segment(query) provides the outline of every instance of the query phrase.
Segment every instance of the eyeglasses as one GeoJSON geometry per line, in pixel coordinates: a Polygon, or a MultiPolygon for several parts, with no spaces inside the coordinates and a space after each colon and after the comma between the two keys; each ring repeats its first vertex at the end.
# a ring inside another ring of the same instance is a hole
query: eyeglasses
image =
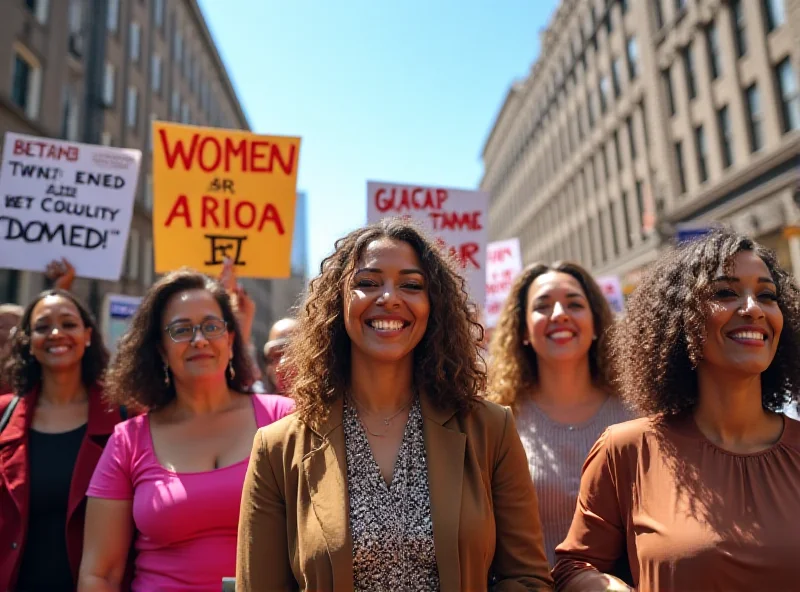
{"type": "Polygon", "coordinates": [[[205,338],[210,341],[219,338],[226,333],[227,327],[227,322],[220,320],[213,319],[204,321],[196,326],[186,322],[179,322],[166,326],[165,330],[174,342],[188,342],[194,339],[198,328],[205,338]]]}

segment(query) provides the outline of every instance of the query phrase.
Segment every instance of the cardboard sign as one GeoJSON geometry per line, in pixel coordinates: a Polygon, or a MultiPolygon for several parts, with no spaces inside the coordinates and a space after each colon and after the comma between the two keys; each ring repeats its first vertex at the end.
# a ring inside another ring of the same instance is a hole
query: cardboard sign
{"type": "Polygon", "coordinates": [[[480,309],[484,308],[486,280],[486,247],[488,239],[488,196],[487,192],[436,187],[425,187],[375,182],[367,182],[368,200],[367,216],[370,224],[386,217],[407,216],[418,221],[445,248],[458,259],[472,299],[480,309]]]}
{"type": "Polygon", "coordinates": [[[74,267],[78,276],[108,280],[119,280],[130,226],[141,158],[140,150],[112,148],[9,133],[5,135],[2,164],[0,173],[0,268],[41,271],[55,258],[66,257],[74,267]]]}
{"type": "Polygon", "coordinates": [[[501,312],[516,277],[522,270],[522,262],[519,239],[514,238],[505,240],[492,242],[487,245],[486,294],[486,326],[491,328],[496,327],[501,312]]]}
{"type": "Polygon", "coordinates": [[[263,136],[244,131],[197,127],[156,121],[153,125],[154,142],[153,159],[154,193],[153,229],[156,273],[164,273],[185,265],[217,276],[226,257],[234,261],[237,277],[285,278],[290,276],[290,257],[295,214],[296,188],[299,161],[300,139],[292,137],[263,136]]]}
{"type": "Polygon", "coordinates": [[[624,299],[621,281],[618,276],[606,276],[595,278],[611,308],[612,312],[619,314],[623,313],[625,300],[624,299]]]}

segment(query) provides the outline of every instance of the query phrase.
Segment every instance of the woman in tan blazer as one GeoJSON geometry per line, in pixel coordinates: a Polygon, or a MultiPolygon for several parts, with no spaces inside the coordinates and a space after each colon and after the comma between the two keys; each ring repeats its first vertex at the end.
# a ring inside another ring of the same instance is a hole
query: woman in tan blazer
{"type": "Polygon", "coordinates": [[[536,495],[510,410],[479,398],[485,384],[484,366],[476,347],[481,333],[459,275],[432,242],[408,221],[393,219],[359,229],[337,242],[335,253],[323,262],[321,275],[311,283],[287,363],[298,412],[257,432],[242,499],[237,562],[237,591],[284,590],[414,590],[550,590],[552,585],[543,548],[536,495]]]}

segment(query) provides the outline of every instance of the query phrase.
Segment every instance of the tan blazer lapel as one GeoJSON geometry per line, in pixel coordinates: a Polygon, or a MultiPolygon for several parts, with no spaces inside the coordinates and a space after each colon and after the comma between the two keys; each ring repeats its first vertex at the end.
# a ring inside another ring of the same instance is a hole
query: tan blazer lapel
{"type": "Polygon", "coordinates": [[[334,590],[351,590],[353,586],[352,542],[349,526],[349,500],[346,477],[346,456],[343,423],[343,403],[340,399],[333,404],[327,422],[317,430],[313,428],[314,449],[304,457],[303,463],[306,480],[308,484],[313,509],[325,537],[333,571],[334,590]]]}
{"type": "Polygon", "coordinates": [[[459,534],[466,435],[443,425],[456,414],[451,410],[441,410],[433,406],[425,395],[421,395],[421,406],[423,417],[423,429],[427,461],[435,551],[440,580],[440,589],[445,590],[461,590],[461,572],[459,558],[459,534]]]}

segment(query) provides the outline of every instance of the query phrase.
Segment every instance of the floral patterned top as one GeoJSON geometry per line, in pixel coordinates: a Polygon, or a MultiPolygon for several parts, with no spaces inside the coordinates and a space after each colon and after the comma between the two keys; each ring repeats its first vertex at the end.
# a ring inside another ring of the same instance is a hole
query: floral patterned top
{"type": "Polygon", "coordinates": [[[363,426],[358,416],[356,408],[345,399],[344,420],[350,512],[350,525],[353,547],[354,590],[359,591],[428,591],[439,590],[439,577],[435,553],[422,416],[418,398],[412,405],[394,469],[391,485],[387,486],[373,455],[363,426]]]}

